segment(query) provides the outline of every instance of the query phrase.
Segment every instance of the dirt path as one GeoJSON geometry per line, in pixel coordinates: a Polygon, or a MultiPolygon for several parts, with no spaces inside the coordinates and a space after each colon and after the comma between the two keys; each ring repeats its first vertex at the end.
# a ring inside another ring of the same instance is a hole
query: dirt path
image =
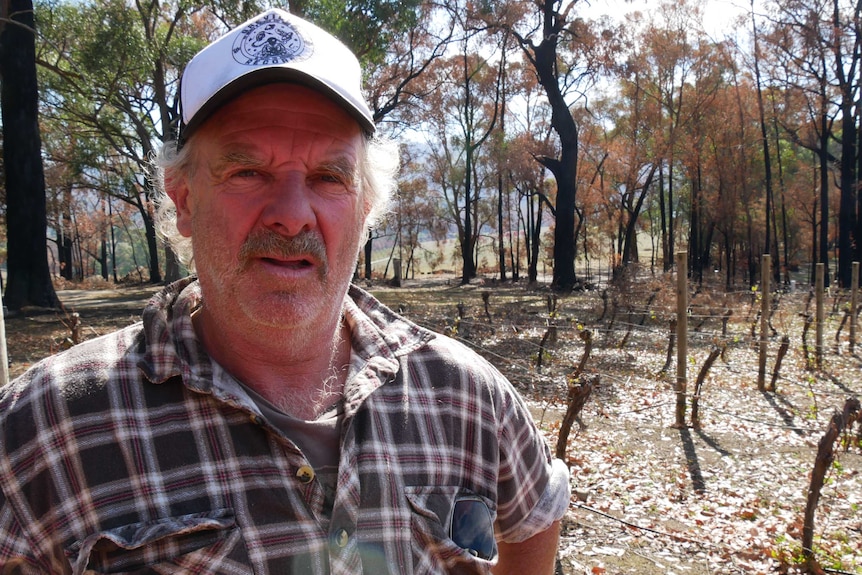
{"type": "Polygon", "coordinates": [[[104,290],[61,290],[56,293],[64,306],[64,311],[40,309],[28,309],[8,314],[5,320],[10,377],[15,378],[38,360],[72,345],[72,314],[78,313],[81,327],[80,334],[81,339],[87,339],[110,332],[139,320],[141,311],[151,296],[161,288],[157,286],[136,286],[104,290]]]}

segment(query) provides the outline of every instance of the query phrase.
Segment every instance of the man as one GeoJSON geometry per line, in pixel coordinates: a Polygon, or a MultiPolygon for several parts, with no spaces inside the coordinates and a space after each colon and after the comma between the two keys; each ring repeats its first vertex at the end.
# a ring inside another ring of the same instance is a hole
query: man
{"type": "Polygon", "coordinates": [[[385,206],[395,165],[391,148],[373,138],[374,123],[360,90],[360,68],[353,54],[327,33],[280,10],[270,10],[233,30],[203,50],[187,66],[181,83],[182,124],[177,145],[165,147],[159,179],[166,195],[160,210],[163,228],[196,276],[167,287],[145,309],[141,323],[47,359],[0,392],[0,573],[127,573],[322,574],[553,573],[559,522],[569,503],[566,467],[553,459],[517,393],[492,366],[459,344],[407,322],[349,283],[366,228],[385,206]]]}

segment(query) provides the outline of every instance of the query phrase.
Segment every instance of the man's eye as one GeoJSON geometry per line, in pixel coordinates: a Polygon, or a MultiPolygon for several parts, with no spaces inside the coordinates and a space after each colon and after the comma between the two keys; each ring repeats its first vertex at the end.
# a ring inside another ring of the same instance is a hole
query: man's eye
{"type": "Polygon", "coordinates": [[[249,169],[244,169],[246,170],[241,170],[234,173],[232,177],[245,178],[255,177],[261,174],[257,170],[249,169]]]}
{"type": "Polygon", "coordinates": [[[345,183],[344,178],[340,174],[330,173],[321,173],[316,176],[315,179],[320,182],[330,184],[335,184],[344,185],[345,183]]]}

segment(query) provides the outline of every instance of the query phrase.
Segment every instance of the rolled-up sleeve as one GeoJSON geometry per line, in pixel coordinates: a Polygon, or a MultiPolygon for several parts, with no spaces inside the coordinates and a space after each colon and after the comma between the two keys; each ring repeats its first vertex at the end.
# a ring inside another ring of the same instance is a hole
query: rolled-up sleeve
{"type": "Polygon", "coordinates": [[[569,505],[571,493],[568,468],[563,461],[553,458],[546,440],[537,427],[521,397],[509,382],[505,381],[501,386],[505,398],[500,420],[501,430],[499,438],[501,460],[498,490],[498,508],[497,535],[500,540],[509,543],[521,542],[545,530],[564,515],[569,505]]]}
{"type": "Polygon", "coordinates": [[[508,543],[517,543],[525,540],[543,531],[556,521],[560,520],[565,514],[570,503],[571,493],[568,468],[562,460],[553,459],[548,467],[549,481],[537,504],[521,522],[507,532],[503,540],[508,543]]]}

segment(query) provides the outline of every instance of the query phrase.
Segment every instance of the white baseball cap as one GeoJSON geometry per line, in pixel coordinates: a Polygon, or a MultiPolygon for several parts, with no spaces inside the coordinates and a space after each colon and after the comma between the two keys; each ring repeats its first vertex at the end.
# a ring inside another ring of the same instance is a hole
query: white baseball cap
{"type": "Polygon", "coordinates": [[[245,91],[264,84],[276,82],[291,82],[301,84],[319,91],[340,105],[353,116],[364,130],[371,135],[375,130],[372,114],[362,94],[361,84],[362,72],[356,56],[343,44],[332,35],[311,23],[280,9],[271,9],[238,26],[204,48],[188,63],[181,78],[180,91],[181,120],[178,139],[181,146],[211,113],[223,104],[245,91]]]}

